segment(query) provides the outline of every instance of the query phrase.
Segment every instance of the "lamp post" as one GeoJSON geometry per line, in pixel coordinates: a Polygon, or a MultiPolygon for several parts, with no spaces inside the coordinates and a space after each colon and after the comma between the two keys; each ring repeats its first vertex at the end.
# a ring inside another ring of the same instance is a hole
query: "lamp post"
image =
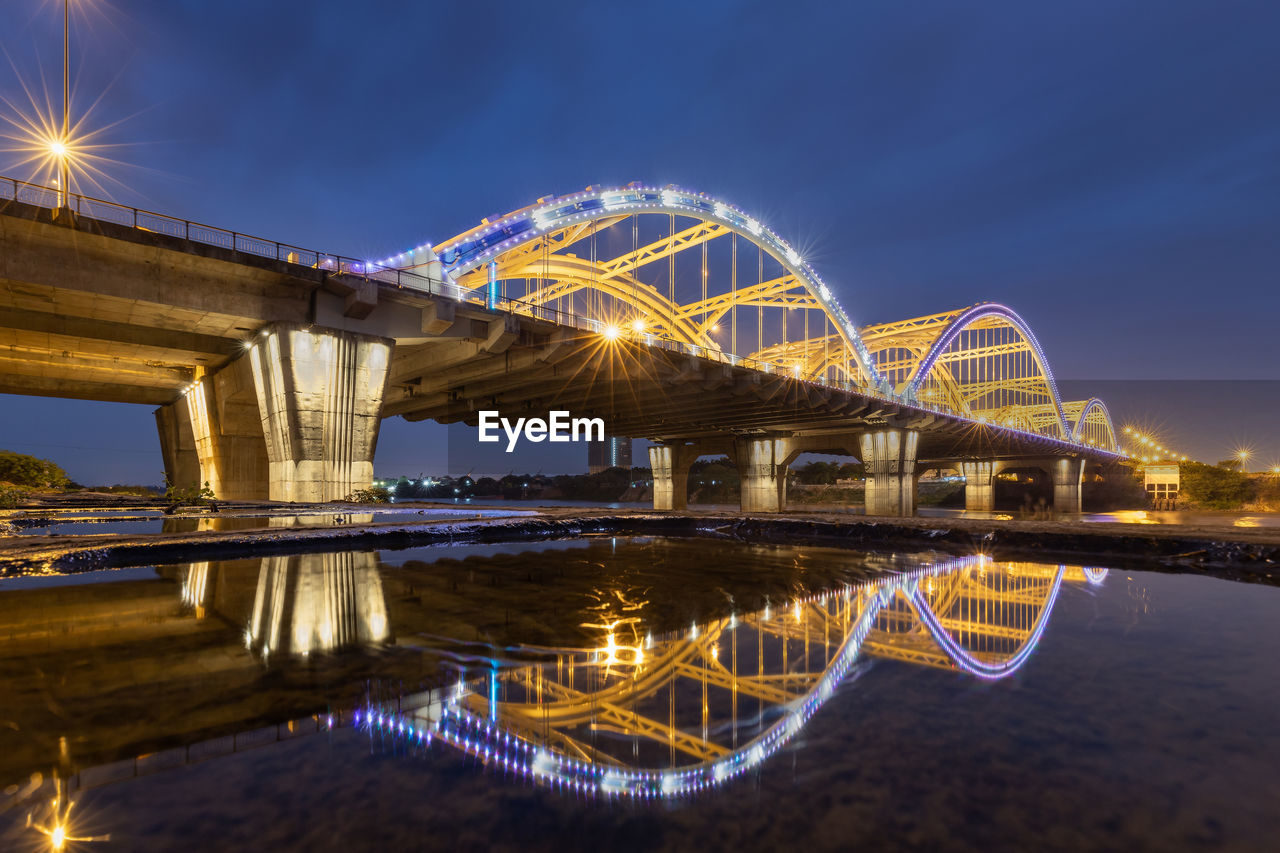
{"type": "Polygon", "coordinates": [[[50,144],[50,151],[58,161],[59,175],[57,182],[59,191],[58,208],[69,208],[70,176],[69,150],[70,126],[69,65],[69,0],[64,0],[63,65],[63,107],[61,133],[59,137],[50,144]]]}
{"type": "Polygon", "coordinates": [[[1240,464],[1240,473],[1247,473],[1246,466],[1251,455],[1249,451],[1245,449],[1240,449],[1236,455],[1240,464]]]}

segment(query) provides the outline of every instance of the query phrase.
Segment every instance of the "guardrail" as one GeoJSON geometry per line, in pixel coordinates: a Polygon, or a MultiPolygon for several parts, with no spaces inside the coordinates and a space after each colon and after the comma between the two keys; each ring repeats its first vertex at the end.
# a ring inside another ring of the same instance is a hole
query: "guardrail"
{"type": "Polygon", "coordinates": [[[75,193],[64,193],[58,189],[10,178],[0,178],[0,203],[7,200],[51,210],[69,209],[78,216],[150,233],[160,234],[191,242],[349,276],[436,295],[452,296],[449,283],[413,272],[375,265],[370,262],[291,245],[75,193]]]}
{"type": "MultiPolygon", "coordinates": [[[[394,287],[479,305],[489,305],[479,290],[468,293],[453,282],[338,255],[307,249],[108,201],[11,178],[0,178],[0,203],[8,200],[52,210],[69,209],[76,215],[129,228],[370,281],[394,287]]],[[[616,336],[653,347],[772,374],[785,375],[821,387],[855,392],[919,410],[982,422],[999,429],[1076,446],[1088,446],[1080,442],[984,421],[945,405],[921,403],[898,394],[844,380],[801,375],[785,365],[752,359],[679,341],[618,327],[616,336]]],[[[537,303],[502,296],[494,301],[497,309],[597,334],[605,334],[611,328],[607,323],[537,303]]]]}

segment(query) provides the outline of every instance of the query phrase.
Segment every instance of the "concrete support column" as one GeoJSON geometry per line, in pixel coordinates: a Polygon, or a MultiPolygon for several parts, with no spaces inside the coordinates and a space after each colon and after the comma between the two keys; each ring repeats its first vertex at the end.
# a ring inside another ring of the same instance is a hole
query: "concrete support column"
{"type": "Polygon", "coordinates": [[[269,463],[269,496],[271,500],[316,502],[341,499],[373,482],[373,465],[392,340],[329,329],[276,325],[252,346],[249,356],[269,463]]]}
{"type": "Polygon", "coordinates": [[[734,451],[741,484],[740,505],[743,512],[779,512],[786,507],[786,465],[790,462],[791,448],[787,439],[777,438],[741,439],[735,441],[734,451]]]}
{"type": "Polygon", "coordinates": [[[658,510],[681,510],[687,507],[689,467],[698,454],[696,448],[684,445],[672,444],[670,445],[654,445],[649,448],[650,465],[653,476],[653,509],[658,510]]]}
{"type": "Polygon", "coordinates": [[[1053,504],[1056,512],[1082,512],[1082,484],[1085,460],[1073,458],[1058,458],[1053,460],[1051,468],[1054,486],[1053,504]]]}
{"type": "Polygon", "coordinates": [[[965,480],[965,509],[971,511],[994,511],[994,477],[997,472],[997,463],[990,461],[967,461],[960,464],[961,473],[965,480]]]}
{"type": "Polygon", "coordinates": [[[211,376],[205,376],[188,388],[178,400],[156,411],[167,472],[172,483],[182,488],[207,484],[217,498],[225,500],[264,500],[268,498],[268,461],[253,381],[248,361],[242,357],[211,376]],[[176,453],[166,450],[167,436],[176,437],[176,453]]]}
{"type": "Polygon", "coordinates": [[[155,409],[154,415],[158,431],[165,473],[170,483],[179,488],[197,487],[204,482],[195,445],[195,439],[188,407],[183,400],[155,409]]]}
{"type": "Polygon", "coordinates": [[[861,457],[865,468],[865,506],[867,516],[913,516],[915,511],[916,495],[915,462],[919,433],[915,431],[887,428],[875,432],[865,433],[860,436],[861,457]]]}

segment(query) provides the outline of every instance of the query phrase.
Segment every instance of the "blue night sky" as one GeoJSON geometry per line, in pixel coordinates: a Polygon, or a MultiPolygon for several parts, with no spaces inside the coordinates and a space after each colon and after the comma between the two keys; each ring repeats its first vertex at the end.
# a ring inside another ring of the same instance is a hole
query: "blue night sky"
{"type": "MultiPolygon", "coordinates": [[[[697,188],[750,210],[801,247],[858,323],[881,322],[992,300],[1011,304],[1035,329],[1059,377],[1068,380],[1164,380],[1153,393],[1109,401],[1117,418],[1161,425],[1170,444],[1214,462],[1238,443],[1252,444],[1261,459],[1280,458],[1274,384],[1241,382],[1231,387],[1256,403],[1238,422],[1179,416],[1209,380],[1280,380],[1280,50],[1280,5],[1270,2],[856,2],[407,3],[75,0],[73,43],[77,113],[94,104],[91,126],[124,120],[105,137],[125,144],[106,190],[117,200],[325,251],[372,257],[452,236],[489,215],[588,185],[638,180],[697,188]]],[[[149,407],[0,397],[0,446],[57,458],[82,482],[157,482],[161,462],[149,407]]],[[[7,0],[0,11],[0,41],[11,63],[0,68],[0,95],[25,104],[19,77],[59,93],[60,2],[7,0]]],[[[377,459],[378,475],[441,471],[449,441],[442,426],[386,421],[377,459]]],[[[453,465],[480,472],[584,470],[585,451],[559,445],[555,453],[475,456],[466,433],[452,430],[453,465]]],[[[0,173],[26,177],[0,152],[0,173]]]]}

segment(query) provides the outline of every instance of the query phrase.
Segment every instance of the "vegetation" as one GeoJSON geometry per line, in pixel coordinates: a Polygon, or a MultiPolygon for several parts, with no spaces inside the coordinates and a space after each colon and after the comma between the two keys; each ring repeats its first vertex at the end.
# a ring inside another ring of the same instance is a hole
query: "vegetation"
{"type": "Polygon", "coordinates": [[[546,476],[541,474],[509,474],[499,479],[484,477],[477,479],[466,476],[458,478],[448,477],[412,479],[402,476],[389,490],[395,501],[464,499],[471,498],[541,499],[559,499],[593,501],[616,501],[636,484],[645,485],[649,479],[649,469],[631,469],[613,468],[596,474],[546,476]]]}
{"type": "Polygon", "coordinates": [[[354,492],[346,497],[346,501],[350,503],[367,504],[385,504],[391,502],[391,493],[389,489],[379,486],[374,486],[367,489],[358,489],[354,492]]]}
{"type": "Polygon", "coordinates": [[[1248,476],[1230,468],[1227,464],[1236,460],[1226,460],[1217,467],[1191,461],[1180,463],[1180,479],[1179,500],[1189,499],[1202,508],[1223,510],[1238,509],[1255,498],[1254,484],[1248,476]]]}
{"type": "Polygon", "coordinates": [[[70,479],[64,470],[51,461],[28,455],[0,449],[0,483],[7,483],[32,489],[63,489],[70,483],[70,479]]]}
{"type": "Polygon", "coordinates": [[[842,463],[819,461],[812,461],[794,470],[794,474],[796,482],[807,485],[834,485],[840,480],[862,480],[865,476],[865,467],[860,463],[842,463]]]}
{"type": "Polygon", "coordinates": [[[26,501],[29,494],[27,490],[21,487],[5,483],[0,483],[0,509],[12,509],[16,508],[26,501]]]}
{"type": "Polygon", "coordinates": [[[159,497],[160,495],[156,487],[139,485],[121,484],[116,484],[109,486],[95,486],[88,490],[99,493],[123,495],[151,498],[159,497]]]}
{"type": "Polygon", "coordinates": [[[194,483],[186,487],[178,486],[172,482],[166,471],[165,478],[165,499],[169,504],[165,510],[165,514],[171,514],[181,507],[210,505],[213,509],[217,509],[216,498],[207,480],[202,486],[194,483]]]}

